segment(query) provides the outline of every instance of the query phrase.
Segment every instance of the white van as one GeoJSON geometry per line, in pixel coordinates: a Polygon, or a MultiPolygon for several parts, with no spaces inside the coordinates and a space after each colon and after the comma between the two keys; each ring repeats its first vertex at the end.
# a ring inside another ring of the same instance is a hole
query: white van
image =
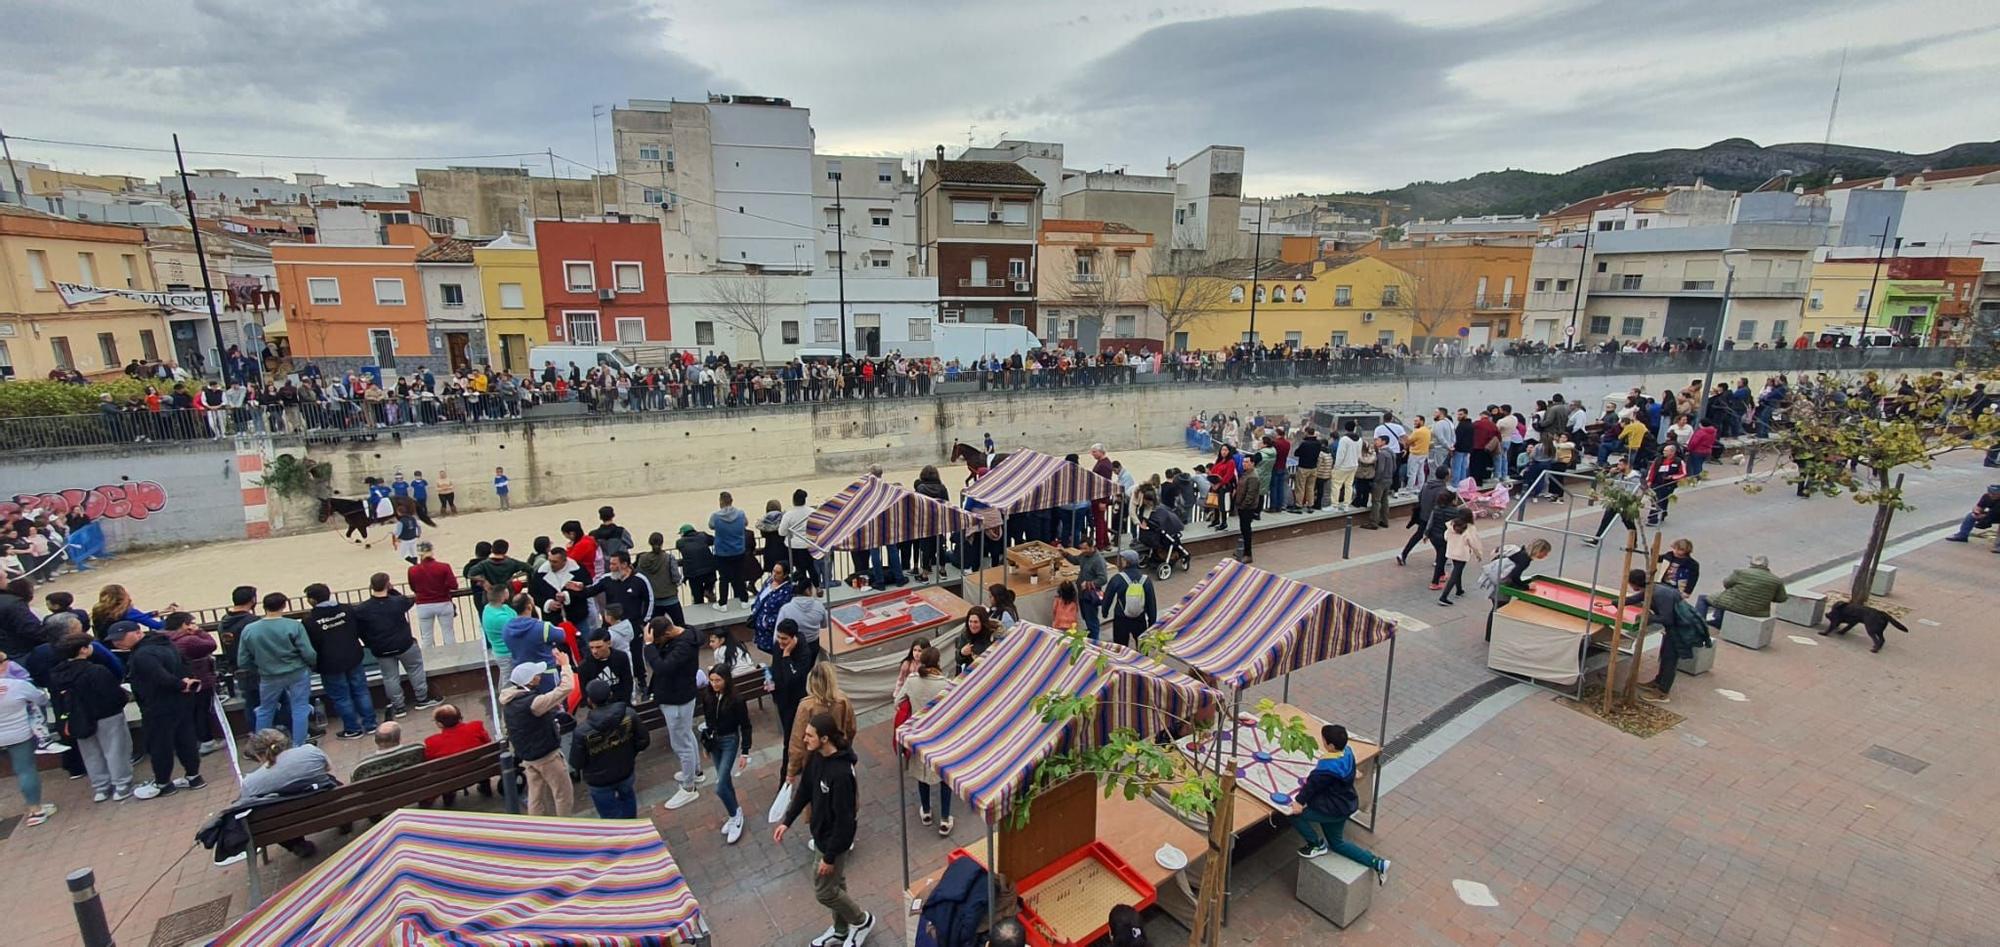
{"type": "Polygon", "coordinates": [[[531,347],[528,362],[529,372],[537,376],[552,362],[559,373],[567,375],[572,365],[585,372],[600,364],[606,365],[622,371],[634,366],[630,358],[618,352],[616,347],[608,345],[544,345],[531,347]]]}
{"type": "Polygon", "coordinates": [[[1880,326],[1870,326],[1865,330],[1866,338],[1865,344],[1862,340],[1864,330],[1858,326],[1831,326],[1820,330],[1815,343],[1839,348],[1843,343],[1850,346],[1883,347],[1893,346],[1897,340],[1896,334],[1891,328],[1880,326]]]}
{"type": "Polygon", "coordinates": [[[983,355],[995,355],[1005,358],[1018,352],[1024,355],[1042,347],[1043,343],[1027,327],[1015,324],[961,324],[939,323],[932,326],[929,354],[945,364],[956,358],[961,366],[970,366],[983,355]]]}

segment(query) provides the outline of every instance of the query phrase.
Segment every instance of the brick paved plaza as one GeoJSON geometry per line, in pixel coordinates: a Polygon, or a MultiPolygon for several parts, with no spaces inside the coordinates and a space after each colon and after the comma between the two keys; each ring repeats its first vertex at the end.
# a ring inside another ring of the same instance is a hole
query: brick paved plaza
{"type": "MultiPolygon", "coordinates": [[[[1924,534],[1895,546],[1900,575],[1889,604],[1909,612],[1883,652],[1872,656],[1860,631],[1838,639],[1781,623],[1773,646],[1758,653],[1721,643],[1713,673],[1680,681],[1671,707],[1687,721],[1650,739],[1635,738],[1561,705],[1548,691],[1506,692],[1471,712],[1479,725],[1382,796],[1378,832],[1350,834],[1396,862],[1390,882],[1360,922],[1342,933],[1293,898],[1295,837],[1272,826],[1240,846],[1225,941],[1246,944],[1823,944],[1970,945],[2000,942],[2000,744],[1993,674],[2000,648],[1992,633],[1999,560],[1983,546],[1934,542],[1992,476],[1973,456],[1955,455],[1910,482],[1915,511],[1899,515],[1894,534],[1924,534]],[[1469,907],[1455,894],[1454,880],[1488,885],[1498,907],[1469,907]],[[1863,755],[1876,747],[1895,751],[1900,768],[1863,755]]],[[[0,910],[18,944],[65,944],[77,939],[61,877],[73,867],[93,866],[120,943],[146,943],[163,915],[228,896],[230,917],[246,909],[245,868],[213,869],[191,838],[202,818],[235,795],[225,758],[204,758],[212,788],[149,802],[91,805],[86,785],[54,771],[45,793],[62,811],[37,829],[14,824],[0,847],[10,884],[0,887],[0,910]]],[[[661,809],[672,761],[660,738],[640,771],[641,798],[704,905],[718,945],[802,944],[827,923],[810,894],[811,858],[798,838],[775,847],[762,817],[775,784],[777,726],[768,708],[754,709],[759,761],[738,783],[751,824],[739,845],[723,845],[720,807],[710,795],[674,813],[661,809]]],[[[1392,739],[1493,676],[1485,669],[1480,599],[1441,609],[1418,562],[1400,570],[1389,558],[1406,532],[1356,532],[1352,560],[1341,561],[1339,532],[1259,543],[1256,564],[1403,616],[1388,723],[1392,739]]],[[[1769,555],[1777,573],[1844,589],[1842,558],[1857,552],[1870,511],[1844,499],[1796,500],[1783,486],[1754,494],[1726,481],[1683,493],[1663,534],[1693,539],[1707,592],[1750,553],[1769,555]]],[[[896,801],[886,713],[863,717],[862,837],[848,878],[860,901],[882,919],[874,943],[904,943],[896,801]]],[[[1387,649],[1378,648],[1294,674],[1291,700],[1365,735],[1375,731],[1387,649]]],[[[981,839],[977,818],[963,814],[949,843],[911,817],[911,865],[917,875],[936,869],[951,846],[981,839]]],[[[273,848],[267,891],[299,872],[298,860],[273,848]]],[[[364,742],[327,741],[341,776],[364,752],[364,742]]],[[[1148,923],[1155,943],[1184,943],[1185,930],[1157,913],[1148,923]]],[[[1176,596],[1194,580],[1178,575],[1165,591],[1176,596]]],[[[416,718],[409,736],[429,733],[429,721],[416,718]]],[[[331,850],[342,838],[329,832],[317,840],[331,850]]],[[[9,780],[0,799],[19,801],[9,780]]],[[[1481,520],[1490,547],[1498,530],[1481,520]]]]}

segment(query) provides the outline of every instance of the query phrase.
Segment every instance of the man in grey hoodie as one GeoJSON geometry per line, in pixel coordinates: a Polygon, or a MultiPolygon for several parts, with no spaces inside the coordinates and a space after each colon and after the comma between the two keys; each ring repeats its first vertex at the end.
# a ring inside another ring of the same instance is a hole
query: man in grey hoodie
{"type": "Polygon", "coordinates": [[[736,591],[737,600],[747,609],[754,596],[748,573],[750,569],[748,526],[747,517],[740,509],[733,507],[733,496],[726,491],[719,494],[719,509],[710,516],[709,527],[714,537],[713,551],[717,561],[718,581],[716,610],[726,610],[732,588],[736,591]]]}
{"type": "Polygon", "coordinates": [[[797,574],[794,580],[795,596],[781,607],[777,615],[777,623],[781,624],[788,619],[795,622],[801,639],[809,643],[817,643],[823,631],[830,627],[830,616],[824,602],[817,595],[818,583],[812,571],[808,570],[797,574]]]}

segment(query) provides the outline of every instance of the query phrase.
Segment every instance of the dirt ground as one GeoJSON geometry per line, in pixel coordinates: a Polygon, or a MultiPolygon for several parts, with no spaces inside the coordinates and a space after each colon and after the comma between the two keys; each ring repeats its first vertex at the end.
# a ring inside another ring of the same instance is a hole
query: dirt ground
{"type": "MultiPolygon", "coordinates": [[[[163,609],[172,603],[189,609],[227,606],[230,590],[241,584],[294,593],[313,582],[325,582],[336,589],[364,587],[373,571],[387,571],[399,577],[404,565],[384,532],[371,529],[372,549],[342,540],[337,522],[310,532],[262,539],[210,543],[121,555],[112,561],[95,563],[88,573],[66,575],[38,589],[38,596],[57,590],[72,592],[81,607],[88,608],[104,584],[124,584],[142,610],[163,609]]],[[[436,544],[441,558],[457,567],[472,557],[475,542],[504,536],[514,545],[516,558],[525,558],[533,539],[541,534],[557,537],[560,524],[572,518],[594,528],[597,508],[608,503],[643,548],[651,531],[661,531],[670,545],[683,522],[703,528],[718,502],[714,492],[666,490],[439,518],[437,527],[426,527],[426,537],[436,544]]],[[[771,499],[789,506],[791,490],[803,487],[814,505],[850,483],[855,477],[838,475],[799,482],[754,481],[732,491],[737,506],[755,523],[771,499]]],[[[1156,472],[1201,462],[1200,456],[1181,448],[1112,452],[1142,480],[1156,472]]],[[[955,501],[964,482],[964,468],[939,464],[940,474],[955,501]]],[[[914,481],[919,468],[885,470],[888,480],[906,485],[914,481]]]]}

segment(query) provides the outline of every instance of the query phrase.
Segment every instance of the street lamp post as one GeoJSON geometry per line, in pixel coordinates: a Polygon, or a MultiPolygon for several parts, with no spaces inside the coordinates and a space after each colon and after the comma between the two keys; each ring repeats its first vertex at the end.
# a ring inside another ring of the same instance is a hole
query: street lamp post
{"type": "Polygon", "coordinates": [[[1706,418],[1706,410],[1712,388],[1718,354],[1723,336],[1727,329],[1727,319],[1734,277],[1738,263],[1748,254],[1748,250],[1733,248],[1722,251],[1722,258],[1726,271],[1716,338],[1710,341],[1708,357],[1696,419],[1703,422],[1706,418]]]}

